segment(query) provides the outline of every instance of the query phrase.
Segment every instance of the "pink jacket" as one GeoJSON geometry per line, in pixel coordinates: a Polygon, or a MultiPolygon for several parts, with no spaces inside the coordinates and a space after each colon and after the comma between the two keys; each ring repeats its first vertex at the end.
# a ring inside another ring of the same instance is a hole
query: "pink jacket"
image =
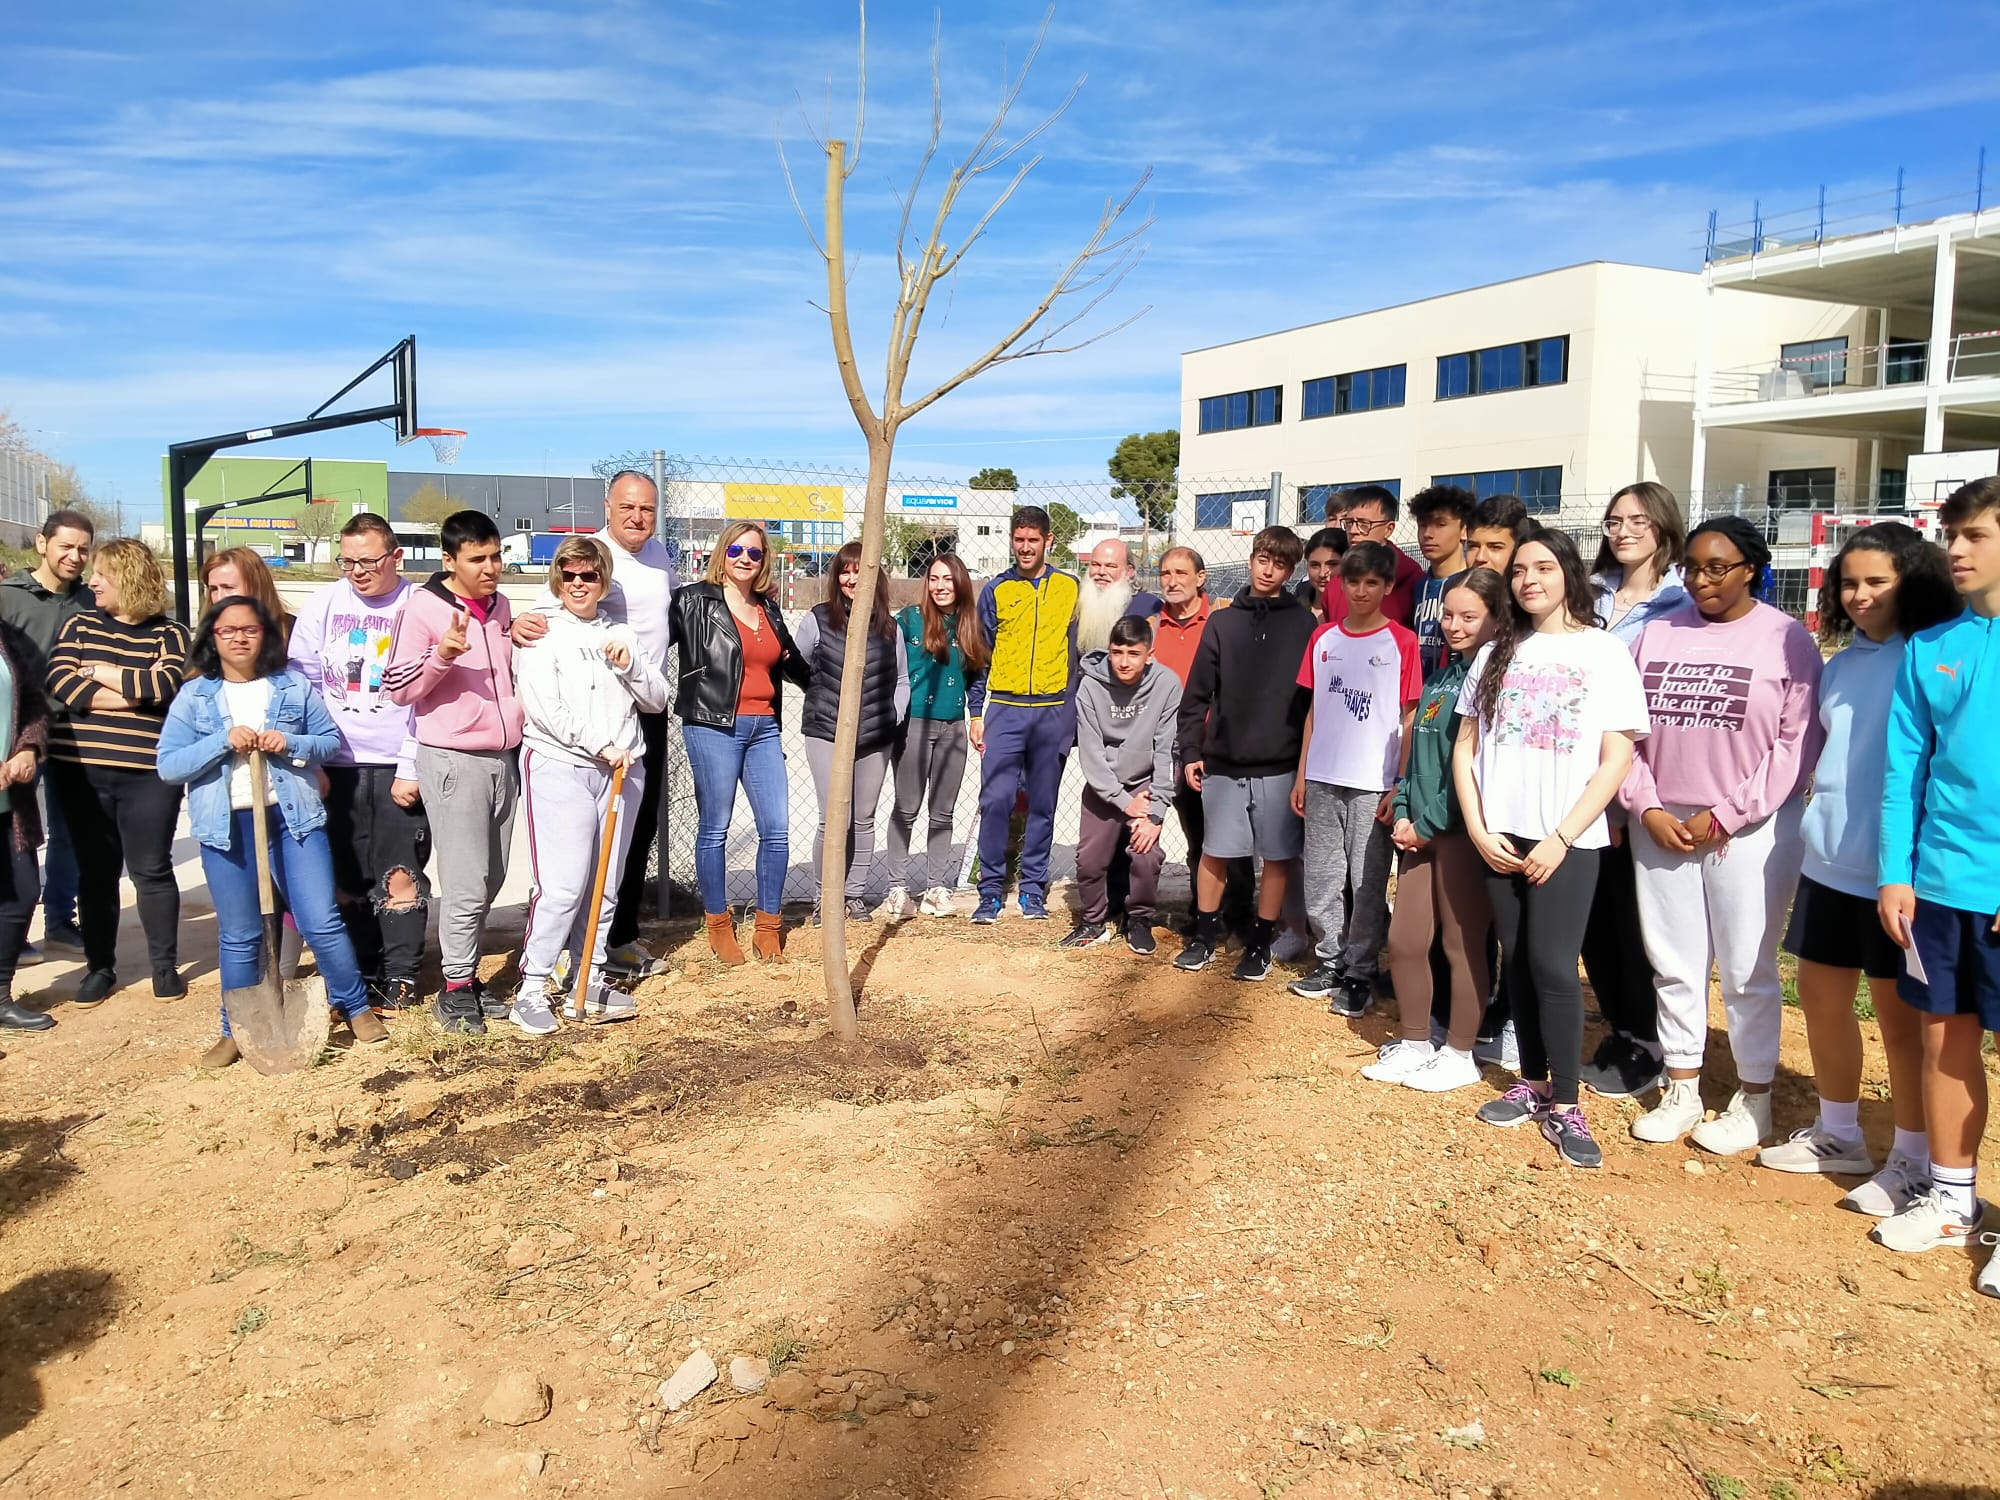
{"type": "Polygon", "coordinates": [[[384,692],[394,702],[415,708],[415,736],[421,746],[486,752],[517,747],[522,737],[523,712],[516,696],[511,669],[511,607],[502,594],[493,594],[491,612],[483,624],[469,616],[468,649],[452,661],[441,658],[434,649],[463,603],[446,588],[441,572],[411,594],[398,620],[382,682],[384,692]]]}

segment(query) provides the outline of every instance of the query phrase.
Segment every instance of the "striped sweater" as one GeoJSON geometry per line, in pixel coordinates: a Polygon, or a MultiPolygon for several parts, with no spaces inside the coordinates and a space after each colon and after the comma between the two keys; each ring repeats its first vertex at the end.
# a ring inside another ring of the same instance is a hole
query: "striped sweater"
{"type": "Polygon", "coordinates": [[[48,697],[69,711],[50,725],[48,754],[55,760],[136,771],[155,770],[157,741],[165,715],[182,682],[191,638],[185,626],[164,615],[131,625],[95,609],[64,620],[49,657],[48,697]],[[92,672],[99,665],[116,671],[116,689],[131,706],[120,708],[98,706],[102,689],[92,672]]]}

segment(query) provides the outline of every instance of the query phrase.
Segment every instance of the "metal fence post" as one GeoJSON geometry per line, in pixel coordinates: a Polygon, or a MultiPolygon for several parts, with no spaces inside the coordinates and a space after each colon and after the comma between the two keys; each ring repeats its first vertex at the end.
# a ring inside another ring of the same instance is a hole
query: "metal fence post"
{"type": "Polygon", "coordinates": [[[1271,471],[1266,506],[1266,526],[1276,526],[1284,524],[1283,515],[1283,477],[1281,471],[1271,471]]]}

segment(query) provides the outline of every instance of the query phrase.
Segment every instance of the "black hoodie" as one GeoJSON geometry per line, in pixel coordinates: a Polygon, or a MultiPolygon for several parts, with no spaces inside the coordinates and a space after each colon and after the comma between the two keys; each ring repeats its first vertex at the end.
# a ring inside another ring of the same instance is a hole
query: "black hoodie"
{"type": "Polygon", "coordinates": [[[1317,620],[1289,591],[1270,598],[1254,597],[1247,589],[1238,593],[1228,608],[1212,612],[1194,656],[1178,719],[1179,758],[1182,765],[1201,760],[1205,775],[1256,777],[1296,773],[1311,694],[1296,682],[1317,620]]]}

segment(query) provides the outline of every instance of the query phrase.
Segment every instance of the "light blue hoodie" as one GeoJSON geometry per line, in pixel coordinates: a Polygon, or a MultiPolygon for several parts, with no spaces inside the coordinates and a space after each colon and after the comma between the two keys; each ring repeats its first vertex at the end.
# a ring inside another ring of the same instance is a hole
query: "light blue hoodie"
{"type": "Polygon", "coordinates": [[[1985,914],[2000,908],[2000,801],[1993,796],[1996,747],[2000,747],[2000,621],[1968,611],[1954,620],[1919,632],[1908,642],[1889,713],[1878,879],[1881,885],[1912,884],[1921,899],[1962,911],[1985,914]]]}
{"type": "Polygon", "coordinates": [[[1824,887],[1873,902],[1877,894],[1877,872],[1881,830],[1887,715],[1907,643],[1900,633],[1879,644],[1857,633],[1852,643],[1828,661],[1819,688],[1819,718],[1826,735],[1802,825],[1805,850],[1802,873],[1824,887]]]}

